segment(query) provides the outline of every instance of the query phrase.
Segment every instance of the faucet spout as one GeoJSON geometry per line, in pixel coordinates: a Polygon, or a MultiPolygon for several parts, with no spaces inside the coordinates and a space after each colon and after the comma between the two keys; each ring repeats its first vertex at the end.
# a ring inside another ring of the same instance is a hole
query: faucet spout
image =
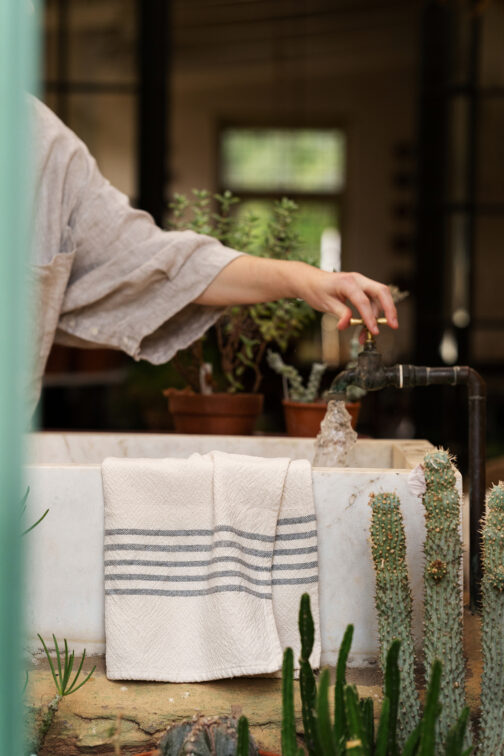
{"type": "Polygon", "coordinates": [[[344,399],[346,394],[346,389],[350,386],[357,386],[361,388],[363,387],[359,386],[359,377],[356,368],[350,368],[340,372],[334,379],[327,394],[329,399],[344,399]]]}
{"type": "Polygon", "coordinates": [[[379,390],[388,386],[397,386],[396,372],[396,367],[388,367],[384,366],[381,354],[374,348],[374,344],[370,345],[366,344],[365,348],[358,356],[355,366],[341,372],[335,377],[327,395],[330,399],[341,399],[346,392],[347,387],[354,386],[367,391],[379,390]]]}

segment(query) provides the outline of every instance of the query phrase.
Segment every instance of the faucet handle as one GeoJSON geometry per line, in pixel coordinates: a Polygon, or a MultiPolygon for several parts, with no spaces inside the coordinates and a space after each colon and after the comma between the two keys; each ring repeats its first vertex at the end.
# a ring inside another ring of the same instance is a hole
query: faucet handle
{"type": "MultiPolygon", "coordinates": [[[[350,325],[365,325],[363,319],[361,318],[351,318],[350,321],[350,325]]],[[[387,324],[388,326],[388,321],[386,317],[382,317],[376,319],[377,324],[384,325],[382,324],[387,324]]]]}
{"type": "MultiPolygon", "coordinates": [[[[365,343],[370,346],[374,348],[374,336],[371,332],[366,326],[362,318],[350,318],[350,325],[360,325],[366,327],[366,339],[365,343]]],[[[376,318],[377,324],[382,325],[388,325],[388,321],[386,317],[376,318]]]]}

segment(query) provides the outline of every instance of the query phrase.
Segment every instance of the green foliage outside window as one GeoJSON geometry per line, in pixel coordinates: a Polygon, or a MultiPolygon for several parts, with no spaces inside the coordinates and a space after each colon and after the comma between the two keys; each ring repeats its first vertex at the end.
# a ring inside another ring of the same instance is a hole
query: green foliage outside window
{"type": "Polygon", "coordinates": [[[321,193],[333,193],[340,190],[344,181],[344,171],[345,139],[342,131],[333,129],[229,128],[221,132],[221,182],[233,191],[282,193],[286,192],[321,193]]]}

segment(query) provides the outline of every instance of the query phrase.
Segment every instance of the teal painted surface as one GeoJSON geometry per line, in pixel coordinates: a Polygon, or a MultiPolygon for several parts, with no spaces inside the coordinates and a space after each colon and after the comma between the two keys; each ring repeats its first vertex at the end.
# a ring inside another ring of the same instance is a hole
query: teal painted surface
{"type": "Polygon", "coordinates": [[[24,322],[25,304],[28,298],[26,283],[27,237],[29,225],[28,209],[29,141],[24,110],[26,89],[33,89],[37,57],[35,26],[37,10],[33,3],[22,0],[0,0],[0,753],[22,755],[22,688],[24,681],[22,653],[23,648],[21,579],[22,573],[19,503],[22,493],[21,470],[21,434],[24,421],[22,386],[22,372],[26,357],[27,333],[24,322]]]}

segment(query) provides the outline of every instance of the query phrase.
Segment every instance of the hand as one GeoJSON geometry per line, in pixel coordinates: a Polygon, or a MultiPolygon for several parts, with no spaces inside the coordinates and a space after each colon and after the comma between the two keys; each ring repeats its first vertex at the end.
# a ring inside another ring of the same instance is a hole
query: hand
{"type": "Polygon", "coordinates": [[[388,286],[375,281],[359,273],[329,273],[310,266],[303,266],[304,275],[299,277],[297,295],[303,299],[315,309],[320,311],[334,313],[339,319],[338,329],[343,330],[349,325],[352,312],[347,303],[353,304],[359,312],[367,328],[375,335],[380,333],[375,319],[382,310],[390,326],[394,329],[398,328],[397,312],[388,286]]]}
{"type": "Polygon", "coordinates": [[[353,304],[360,313],[365,324],[374,335],[378,334],[376,317],[382,309],[392,329],[398,327],[397,314],[389,287],[357,273],[329,273],[302,262],[269,259],[243,254],[224,267],[203,293],[194,301],[199,305],[224,306],[236,304],[250,304],[284,298],[296,297],[303,299],[315,309],[336,315],[339,319],[338,329],[342,330],[349,325],[352,312],[347,303],[353,304]]]}

